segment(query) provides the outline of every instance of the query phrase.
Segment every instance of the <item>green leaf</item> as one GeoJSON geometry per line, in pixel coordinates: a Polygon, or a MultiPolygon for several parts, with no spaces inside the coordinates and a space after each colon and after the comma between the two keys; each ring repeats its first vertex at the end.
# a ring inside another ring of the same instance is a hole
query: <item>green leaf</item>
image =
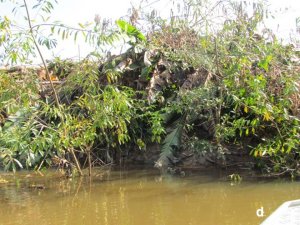
{"type": "Polygon", "coordinates": [[[116,22],[119,28],[125,33],[129,36],[133,36],[139,40],[142,41],[146,42],[146,38],[138,29],[127,22],[123,20],[117,20],[116,22]]]}
{"type": "Polygon", "coordinates": [[[149,78],[149,74],[151,73],[152,68],[150,67],[144,67],[141,72],[141,77],[145,78],[149,78]]]}
{"type": "Polygon", "coordinates": [[[183,124],[179,124],[172,132],[167,135],[163,143],[162,144],[160,157],[157,161],[157,164],[160,164],[161,167],[165,167],[169,165],[171,160],[175,157],[174,156],[175,151],[179,149],[181,145],[181,140],[183,129],[183,124]]]}
{"type": "Polygon", "coordinates": [[[79,31],[77,31],[74,36],[74,40],[76,43],[78,32],[79,31]]]}
{"type": "Polygon", "coordinates": [[[66,32],[67,31],[63,30],[62,37],[63,41],[65,38],[65,36],[66,32]]]}
{"type": "Polygon", "coordinates": [[[78,24],[80,27],[80,28],[84,29],[85,27],[82,23],[78,23],[78,24]]]}
{"type": "Polygon", "coordinates": [[[22,170],[23,167],[19,160],[15,159],[13,159],[18,165],[22,170]]]}
{"type": "Polygon", "coordinates": [[[262,60],[258,63],[258,66],[263,69],[267,72],[269,71],[269,64],[271,61],[273,57],[271,56],[273,55],[270,55],[266,56],[266,58],[262,60]]]}

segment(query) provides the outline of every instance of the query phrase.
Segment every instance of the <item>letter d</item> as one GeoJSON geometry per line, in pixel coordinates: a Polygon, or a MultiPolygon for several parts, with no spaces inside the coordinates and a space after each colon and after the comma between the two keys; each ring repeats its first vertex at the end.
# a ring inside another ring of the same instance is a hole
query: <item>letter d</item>
{"type": "Polygon", "coordinates": [[[258,209],[257,209],[256,213],[257,217],[263,217],[264,215],[264,208],[262,207],[258,209]]]}

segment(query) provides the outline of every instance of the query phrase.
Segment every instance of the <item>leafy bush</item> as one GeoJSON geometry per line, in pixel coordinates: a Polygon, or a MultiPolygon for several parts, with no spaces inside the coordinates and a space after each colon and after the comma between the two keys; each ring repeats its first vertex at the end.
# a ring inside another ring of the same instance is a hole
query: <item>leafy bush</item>
{"type": "MultiPolygon", "coordinates": [[[[81,34],[98,49],[121,39],[130,47],[119,56],[101,55],[102,65],[98,65],[90,59],[85,59],[77,63],[56,59],[50,63],[47,69],[51,69],[64,82],[55,87],[48,76],[51,87],[47,92],[41,87],[34,71],[18,74],[14,77],[6,73],[0,73],[0,145],[0,158],[4,168],[15,170],[19,167],[40,168],[56,156],[76,165],[79,172],[87,159],[91,167],[91,157],[102,162],[112,162],[116,157],[116,152],[125,147],[136,146],[140,149],[147,149],[147,145],[154,142],[161,144],[161,154],[157,164],[161,168],[176,162],[176,157],[181,150],[183,141],[188,142],[196,154],[212,151],[219,153],[226,159],[224,152],[220,151],[226,145],[234,145],[250,139],[249,145],[246,150],[270,171],[280,171],[295,172],[300,168],[296,161],[299,154],[299,104],[299,66],[293,60],[296,56],[291,46],[283,46],[270,31],[265,29],[260,36],[257,32],[263,21],[264,8],[259,4],[253,5],[253,14],[249,16],[243,10],[243,3],[231,3],[227,1],[221,1],[211,8],[222,9],[225,16],[228,12],[232,17],[218,20],[222,25],[213,30],[207,14],[211,12],[201,13],[203,5],[197,4],[189,4],[184,18],[173,16],[170,20],[148,17],[150,28],[145,36],[138,27],[123,20],[116,21],[116,25],[102,30],[104,24],[96,20],[92,30],[88,30],[89,26],[80,24],[80,28],[72,28],[62,24],[55,23],[51,25],[51,32],[61,34],[63,39],[81,34]]],[[[30,37],[19,53],[11,40],[23,40],[24,33],[10,34],[11,22],[8,18],[0,18],[1,38],[0,45],[4,46],[9,59],[14,63],[19,60],[24,61],[33,50],[39,51],[39,45],[53,47],[56,42],[41,38],[37,32],[41,25],[29,25],[30,37]]],[[[50,12],[53,7],[50,1],[41,1],[45,13],[50,12]]]]}

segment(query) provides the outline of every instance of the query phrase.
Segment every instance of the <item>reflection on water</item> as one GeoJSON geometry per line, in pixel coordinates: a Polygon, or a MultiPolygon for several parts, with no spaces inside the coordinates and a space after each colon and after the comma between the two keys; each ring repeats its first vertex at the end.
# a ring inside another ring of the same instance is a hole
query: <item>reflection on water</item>
{"type": "Polygon", "coordinates": [[[278,181],[266,182],[244,182],[234,185],[224,181],[216,174],[198,173],[184,178],[176,177],[162,177],[155,171],[102,171],[93,177],[92,181],[87,178],[68,180],[63,179],[47,173],[44,177],[36,174],[31,175],[19,174],[15,176],[0,175],[11,182],[7,184],[0,184],[0,224],[32,224],[68,224],[139,225],[162,225],[166,224],[175,225],[212,225],[259,224],[264,218],[256,217],[256,210],[263,206],[267,216],[284,201],[300,198],[300,192],[299,183],[278,181]],[[46,189],[39,189],[31,188],[38,184],[44,185],[46,189]]]}

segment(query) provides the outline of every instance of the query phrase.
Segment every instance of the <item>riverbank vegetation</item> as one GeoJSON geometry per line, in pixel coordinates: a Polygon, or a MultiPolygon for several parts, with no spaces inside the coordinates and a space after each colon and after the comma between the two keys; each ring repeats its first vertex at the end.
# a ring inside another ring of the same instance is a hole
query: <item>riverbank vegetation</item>
{"type": "MultiPolygon", "coordinates": [[[[299,53],[295,51],[292,45],[283,45],[269,29],[263,27],[263,22],[268,13],[264,5],[252,3],[250,13],[248,2],[238,3],[220,0],[214,7],[206,8],[203,2],[186,1],[183,8],[184,18],[174,15],[167,20],[161,18],[153,12],[149,13],[134,8],[128,18],[118,20],[114,24],[96,17],[94,23],[88,26],[81,24],[79,28],[74,28],[58,23],[44,25],[50,33],[47,38],[41,34],[43,25],[28,24],[26,28],[17,33],[12,32],[14,22],[6,17],[0,17],[0,45],[4,51],[2,59],[14,63],[26,62],[30,54],[38,54],[44,62],[44,69],[20,67],[2,70],[0,76],[0,165],[7,170],[16,170],[21,168],[40,169],[45,167],[58,166],[64,169],[67,174],[77,172],[82,175],[82,169],[109,164],[132,163],[140,160],[144,163],[153,163],[158,168],[176,172],[177,166],[183,165],[188,166],[207,165],[227,167],[240,165],[266,174],[299,176],[299,166],[300,99],[299,90],[299,53]],[[57,58],[46,65],[39,46],[56,47],[55,34],[64,39],[82,37],[95,46],[95,52],[78,62],[57,58]],[[112,56],[105,47],[122,42],[127,50],[112,56]],[[222,10],[222,18],[212,22],[208,16],[215,13],[215,9],[222,10]]],[[[42,13],[50,15],[55,6],[53,1],[40,1],[35,7],[40,7],[42,13]]],[[[29,8],[25,2],[18,10],[27,10],[27,20],[31,22],[29,8]]]]}

